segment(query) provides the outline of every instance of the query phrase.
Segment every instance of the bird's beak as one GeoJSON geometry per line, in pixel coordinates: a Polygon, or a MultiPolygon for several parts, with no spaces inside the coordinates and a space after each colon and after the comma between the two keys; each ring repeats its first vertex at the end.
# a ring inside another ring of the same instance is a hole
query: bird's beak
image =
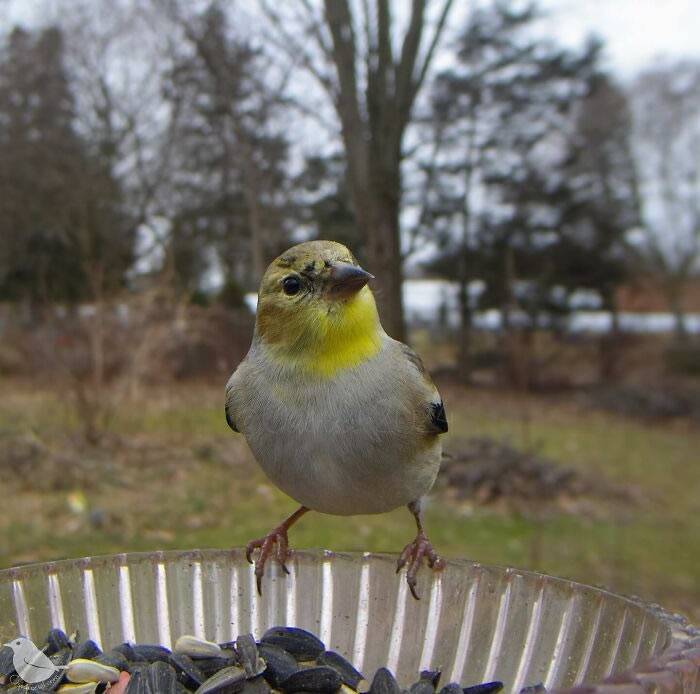
{"type": "Polygon", "coordinates": [[[347,263],[339,262],[333,262],[331,269],[326,279],[324,287],[324,292],[329,299],[336,300],[341,300],[346,299],[360,291],[374,276],[359,267],[347,263]]]}

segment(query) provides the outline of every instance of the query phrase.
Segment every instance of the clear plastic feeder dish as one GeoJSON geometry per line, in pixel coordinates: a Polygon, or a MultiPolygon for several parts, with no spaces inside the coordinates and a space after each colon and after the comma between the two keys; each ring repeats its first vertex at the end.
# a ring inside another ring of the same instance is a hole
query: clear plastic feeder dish
{"type": "Polygon", "coordinates": [[[693,694],[700,691],[700,630],[659,607],[577,583],[540,574],[458,560],[449,562],[444,573],[423,570],[419,575],[420,602],[411,597],[404,576],[395,575],[395,557],[359,553],[295,552],[289,563],[290,575],[285,576],[273,561],[268,565],[261,598],[256,592],[253,571],[241,549],[137,553],[55,562],[0,571],[0,644],[20,635],[42,642],[51,626],[95,640],[104,650],[124,641],[172,645],[179,635],[191,634],[221,643],[247,632],[259,638],[270,625],[300,626],[316,634],[328,647],[346,656],[370,680],[378,667],[389,667],[403,688],[416,680],[421,669],[441,670],[443,684],[452,681],[466,686],[492,680],[503,680],[506,692],[519,692],[522,687],[543,683],[549,692],[582,687],[588,692],[631,694],[658,692],[693,694]]]}

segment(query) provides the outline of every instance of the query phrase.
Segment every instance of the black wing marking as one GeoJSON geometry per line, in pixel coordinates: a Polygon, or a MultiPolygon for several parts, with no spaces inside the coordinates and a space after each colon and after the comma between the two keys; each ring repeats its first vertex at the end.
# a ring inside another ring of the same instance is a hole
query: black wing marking
{"type": "Polygon", "coordinates": [[[448,431],[448,424],[444,405],[442,401],[438,403],[430,403],[431,410],[430,415],[431,422],[440,433],[444,433],[448,431]]]}
{"type": "Polygon", "coordinates": [[[225,408],[225,413],[226,421],[229,427],[235,432],[240,433],[238,428],[237,428],[234,420],[229,411],[228,405],[225,408]]]}
{"type": "Polygon", "coordinates": [[[401,343],[401,348],[404,354],[408,359],[418,370],[418,371],[428,379],[430,378],[428,373],[419,355],[413,350],[405,344],[401,343]]]}

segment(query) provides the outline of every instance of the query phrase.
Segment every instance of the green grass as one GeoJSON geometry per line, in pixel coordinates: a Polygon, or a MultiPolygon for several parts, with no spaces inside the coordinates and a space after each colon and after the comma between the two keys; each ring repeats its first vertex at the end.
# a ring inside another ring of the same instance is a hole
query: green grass
{"type": "MultiPolygon", "coordinates": [[[[0,401],[0,440],[32,434],[39,437],[46,450],[75,456],[75,471],[58,467],[32,473],[45,482],[39,490],[11,475],[6,499],[13,511],[0,517],[0,568],[22,562],[139,550],[239,546],[261,535],[296,507],[293,502],[268,484],[241,440],[228,431],[223,418],[220,390],[173,389],[143,403],[123,403],[116,411],[104,444],[95,451],[76,445],[80,424],[56,394],[19,392],[0,401]],[[71,509],[71,493],[82,492],[88,509],[71,509]],[[102,513],[102,525],[91,522],[89,511],[102,513]]],[[[548,511],[513,514],[457,505],[434,492],[426,510],[426,526],[434,544],[444,555],[541,571],[638,595],[700,621],[700,436],[689,423],[651,424],[578,407],[569,397],[532,397],[525,403],[508,394],[443,387],[451,429],[445,440],[447,450],[457,451],[469,436],[492,436],[594,475],[631,485],[640,493],[641,504],[601,517],[574,516],[548,511]]],[[[308,514],[290,532],[292,547],[398,552],[414,535],[413,520],[405,508],[379,516],[336,517],[308,514]]]]}

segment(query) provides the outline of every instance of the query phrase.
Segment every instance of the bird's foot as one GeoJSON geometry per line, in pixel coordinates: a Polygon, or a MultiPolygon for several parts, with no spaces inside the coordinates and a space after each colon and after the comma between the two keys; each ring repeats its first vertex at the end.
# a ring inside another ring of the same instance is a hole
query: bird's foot
{"type": "Polygon", "coordinates": [[[246,545],[246,557],[249,563],[254,563],[257,589],[259,595],[262,595],[262,580],[264,573],[265,564],[271,555],[278,561],[285,573],[290,574],[289,570],[286,565],[286,561],[290,553],[288,544],[287,525],[283,523],[261,538],[252,540],[246,545]],[[254,561],[251,556],[256,549],[261,550],[258,558],[254,561]]]}
{"type": "Polygon", "coordinates": [[[407,566],[406,579],[412,594],[415,599],[420,599],[416,586],[417,584],[417,573],[423,563],[423,558],[427,559],[428,566],[437,571],[445,569],[445,563],[438,555],[432,546],[429,540],[423,531],[419,531],[416,537],[411,543],[407,544],[401,553],[397,563],[397,573],[405,566],[407,566]]]}

